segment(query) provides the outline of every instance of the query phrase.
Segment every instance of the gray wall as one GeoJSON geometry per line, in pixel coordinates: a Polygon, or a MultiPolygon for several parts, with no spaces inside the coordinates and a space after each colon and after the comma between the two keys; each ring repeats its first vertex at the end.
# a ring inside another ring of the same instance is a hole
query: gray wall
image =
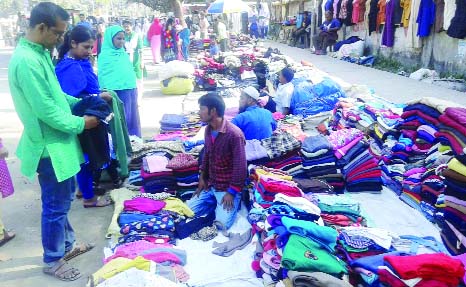
{"type": "Polygon", "coordinates": [[[418,49],[412,48],[407,46],[407,40],[404,27],[395,29],[395,41],[393,47],[387,47],[381,46],[382,33],[373,33],[369,36],[364,28],[355,32],[352,27],[343,27],[339,33],[339,39],[344,39],[343,35],[346,34],[346,38],[353,36],[358,36],[365,40],[366,50],[375,55],[393,59],[398,61],[405,65],[412,67],[421,67],[433,69],[439,72],[448,72],[454,74],[458,74],[466,76],[466,56],[459,57],[458,50],[460,40],[449,36],[445,32],[433,33],[428,37],[424,38],[422,48],[418,49]]]}

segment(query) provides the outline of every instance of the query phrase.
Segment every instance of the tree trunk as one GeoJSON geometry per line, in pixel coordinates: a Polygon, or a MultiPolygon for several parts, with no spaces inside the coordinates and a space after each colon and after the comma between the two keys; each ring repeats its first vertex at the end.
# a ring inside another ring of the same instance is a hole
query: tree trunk
{"type": "Polygon", "coordinates": [[[187,27],[183,13],[182,5],[180,0],[172,0],[172,4],[174,12],[175,17],[178,18],[182,27],[187,27]]]}

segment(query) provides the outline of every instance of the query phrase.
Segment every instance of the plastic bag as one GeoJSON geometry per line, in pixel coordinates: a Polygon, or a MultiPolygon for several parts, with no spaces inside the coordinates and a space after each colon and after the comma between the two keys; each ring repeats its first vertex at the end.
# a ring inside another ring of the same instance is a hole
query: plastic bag
{"type": "Polygon", "coordinates": [[[173,77],[185,77],[192,76],[194,73],[194,66],[190,63],[182,61],[174,60],[173,61],[166,63],[160,68],[159,73],[159,78],[161,81],[169,79],[173,77]]]}
{"type": "Polygon", "coordinates": [[[326,78],[323,81],[317,84],[313,85],[309,82],[301,79],[293,80],[294,90],[290,105],[290,110],[293,115],[301,115],[305,117],[318,114],[324,112],[333,110],[339,98],[346,97],[344,92],[338,84],[330,79],[326,78]]]}
{"type": "Polygon", "coordinates": [[[189,93],[193,91],[194,89],[193,79],[183,78],[174,77],[172,78],[167,80],[161,81],[161,90],[162,94],[167,95],[184,95],[189,93]]]}

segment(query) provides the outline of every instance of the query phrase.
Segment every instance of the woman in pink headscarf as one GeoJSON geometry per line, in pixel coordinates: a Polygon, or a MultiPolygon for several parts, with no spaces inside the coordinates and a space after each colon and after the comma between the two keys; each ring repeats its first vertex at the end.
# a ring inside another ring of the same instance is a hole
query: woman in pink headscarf
{"type": "Polygon", "coordinates": [[[163,28],[158,18],[154,18],[154,20],[148,31],[147,36],[150,42],[153,58],[154,63],[157,64],[161,61],[161,36],[163,28]]]}

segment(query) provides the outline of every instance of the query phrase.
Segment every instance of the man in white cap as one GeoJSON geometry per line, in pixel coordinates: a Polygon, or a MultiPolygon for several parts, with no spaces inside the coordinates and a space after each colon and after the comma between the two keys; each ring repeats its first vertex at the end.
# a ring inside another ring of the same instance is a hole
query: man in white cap
{"type": "Polygon", "coordinates": [[[276,128],[276,123],[271,112],[258,106],[259,92],[253,87],[249,86],[242,91],[239,103],[240,112],[232,121],[232,123],[239,127],[243,132],[246,140],[250,140],[254,139],[261,140],[270,137],[276,128]]]}

